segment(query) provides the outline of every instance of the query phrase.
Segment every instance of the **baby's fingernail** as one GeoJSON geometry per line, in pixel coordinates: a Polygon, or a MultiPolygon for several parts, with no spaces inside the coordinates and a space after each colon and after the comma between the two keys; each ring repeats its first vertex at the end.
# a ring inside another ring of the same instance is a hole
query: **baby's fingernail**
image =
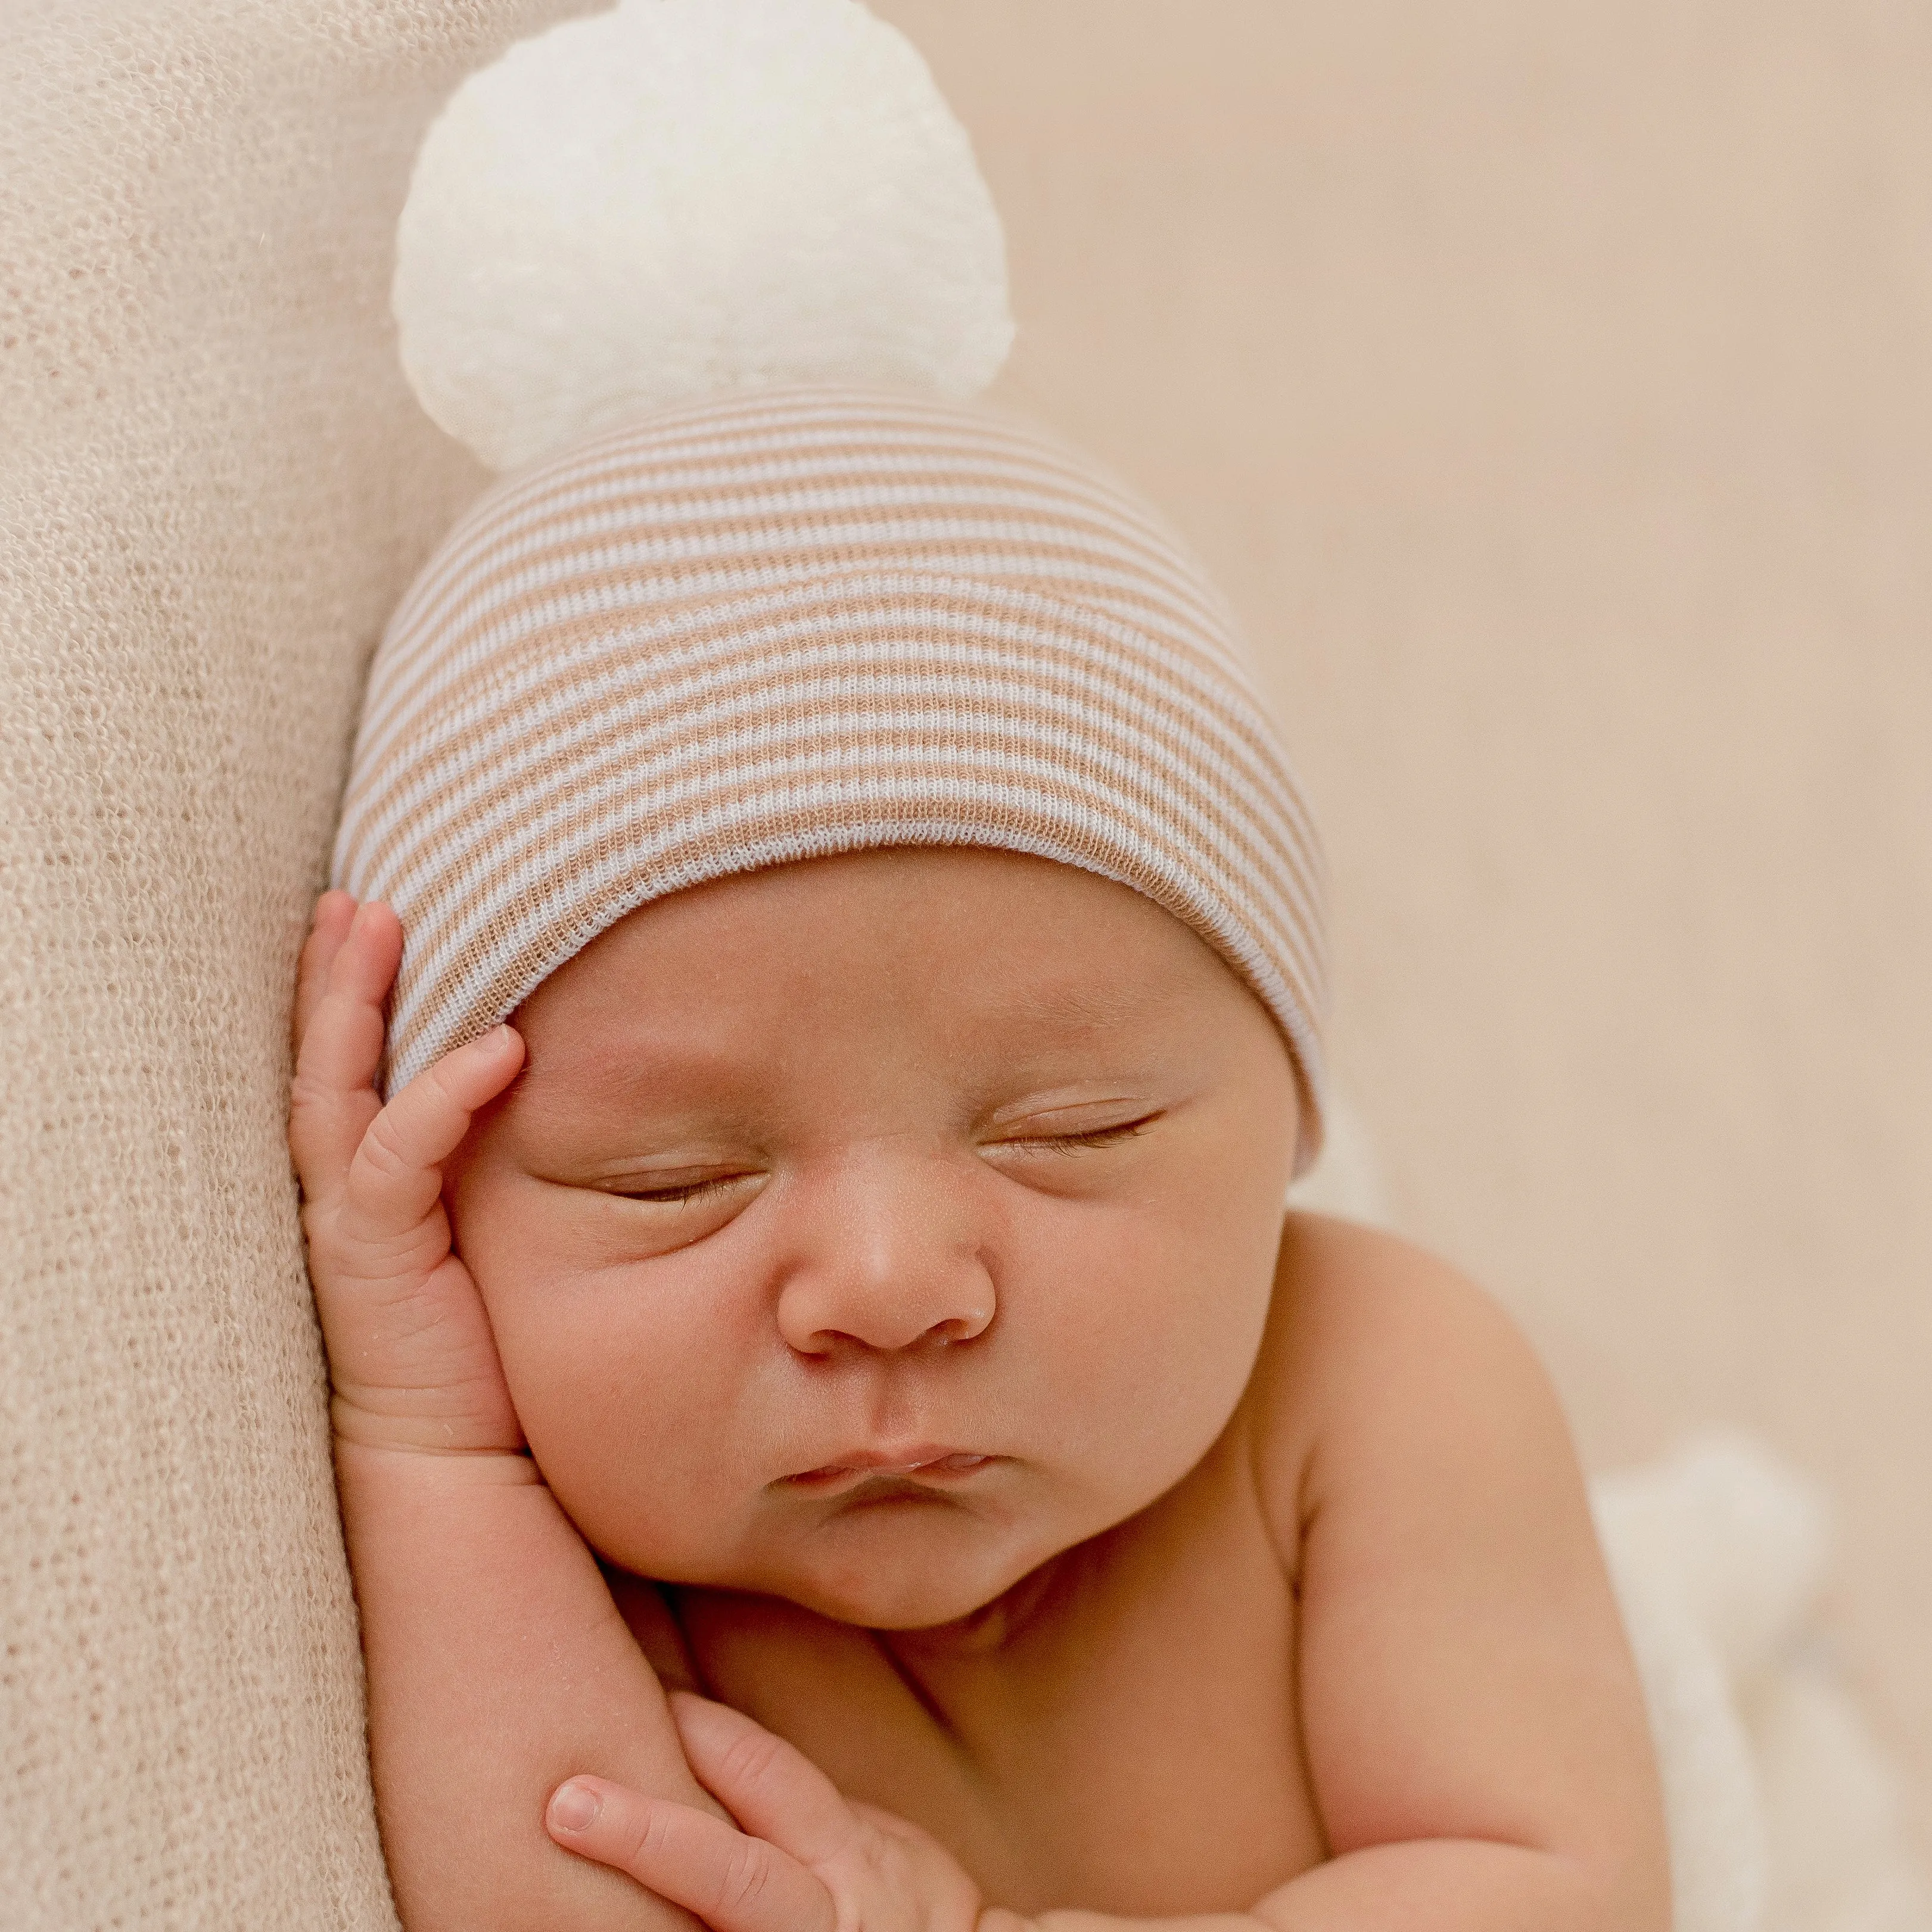
{"type": "Polygon", "coordinates": [[[559,1828],[570,1832],[581,1832],[595,1820],[601,1809],[601,1799],[594,1790],[584,1784],[574,1781],[565,1784],[554,1794],[550,1805],[550,1821],[559,1828]]]}

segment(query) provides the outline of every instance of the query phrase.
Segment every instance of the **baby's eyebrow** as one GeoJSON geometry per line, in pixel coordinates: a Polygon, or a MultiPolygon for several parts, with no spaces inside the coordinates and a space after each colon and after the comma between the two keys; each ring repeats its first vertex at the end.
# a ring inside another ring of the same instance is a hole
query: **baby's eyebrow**
{"type": "Polygon", "coordinates": [[[1028,1028],[1054,1033],[1094,1034],[1115,1030],[1132,1022],[1145,1018],[1150,1002],[1147,989],[1131,986],[1068,982],[1053,986],[1030,989],[1018,997],[1010,1011],[1013,1019],[1028,1028]]]}
{"type": "Polygon", "coordinates": [[[724,1047],[665,1034],[626,1039],[617,1050],[592,1054],[572,1053],[553,1058],[536,1051],[522,1088],[527,1110],[540,1113],[560,1108],[579,1115],[587,1106],[626,1116],[641,1111],[656,1115],[713,1111],[722,1096],[736,1090],[754,1070],[742,1054],[724,1047]]]}

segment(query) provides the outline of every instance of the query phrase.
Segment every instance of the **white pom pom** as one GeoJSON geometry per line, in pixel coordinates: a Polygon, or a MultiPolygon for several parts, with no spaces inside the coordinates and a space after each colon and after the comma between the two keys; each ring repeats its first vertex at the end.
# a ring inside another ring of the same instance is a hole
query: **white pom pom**
{"type": "Polygon", "coordinates": [[[965,136],[911,46],[855,0],[624,0],[615,11],[567,22],[518,45],[461,85],[424,140],[400,224],[393,298],[405,371],[431,418],[496,470],[513,468],[594,430],[686,399],[752,386],[815,380],[908,386],[956,398],[977,393],[995,376],[1012,340],[1000,224],[965,136]]]}

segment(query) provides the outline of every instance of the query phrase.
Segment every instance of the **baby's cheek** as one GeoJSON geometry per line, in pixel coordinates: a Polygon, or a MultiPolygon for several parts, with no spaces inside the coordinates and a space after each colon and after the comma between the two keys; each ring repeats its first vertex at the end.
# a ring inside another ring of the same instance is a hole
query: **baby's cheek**
{"type": "Polygon", "coordinates": [[[1050,1420],[1050,1436],[1094,1486],[1117,1485],[1136,1508],[1186,1472],[1217,1438],[1244,1390],[1258,1348],[1268,1304],[1267,1273],[1247,1251],[1255,1244],[1197,1223],[1190,1214],[1148,1210],[1133,1214],[1042,1216],[1018,1255],[1009,1297],[1027,1406],[1050,1420]]]}
{"type": "Polygon", "coordinates": [[[513,1401],[544,1480],[599,1552],[642,1573],[662,1576],[698,1560],[734,1515],[735,1456],[729,1418],[740,1406],[736,1353],[702,1306],[649,1280],[650,1269],[616,1268],[578,1275],[557,1274],[487,1293],[513,1401]]]}

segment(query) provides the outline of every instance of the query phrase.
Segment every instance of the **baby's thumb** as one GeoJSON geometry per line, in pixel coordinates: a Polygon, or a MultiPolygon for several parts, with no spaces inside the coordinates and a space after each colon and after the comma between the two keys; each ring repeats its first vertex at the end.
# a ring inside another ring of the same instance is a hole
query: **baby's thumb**
{"type": "Polygon", "coordinates": [[[524,1048],[521,1037],[506,1024],[451,1052],[410,1082],[370,1122],[350,1165],[345,1202],[352,1237],[382,1245],[407,1235],[434,1209],[441,1194],[442,1167],[467,1135],[476,1112],[501,1093],[523,1066],[524,1048]]]}
{"type": "Polygon", "coordinates": [[[794,1746],[730,1707],[682,1691],[669,1700],[691,1769],[700,1782],[727,1808],[745,1831],[778,1846],[809,1868],[826,1864],[848,1849],[862,1826],[851,1806],[829,1778],[794,1746]]]}

